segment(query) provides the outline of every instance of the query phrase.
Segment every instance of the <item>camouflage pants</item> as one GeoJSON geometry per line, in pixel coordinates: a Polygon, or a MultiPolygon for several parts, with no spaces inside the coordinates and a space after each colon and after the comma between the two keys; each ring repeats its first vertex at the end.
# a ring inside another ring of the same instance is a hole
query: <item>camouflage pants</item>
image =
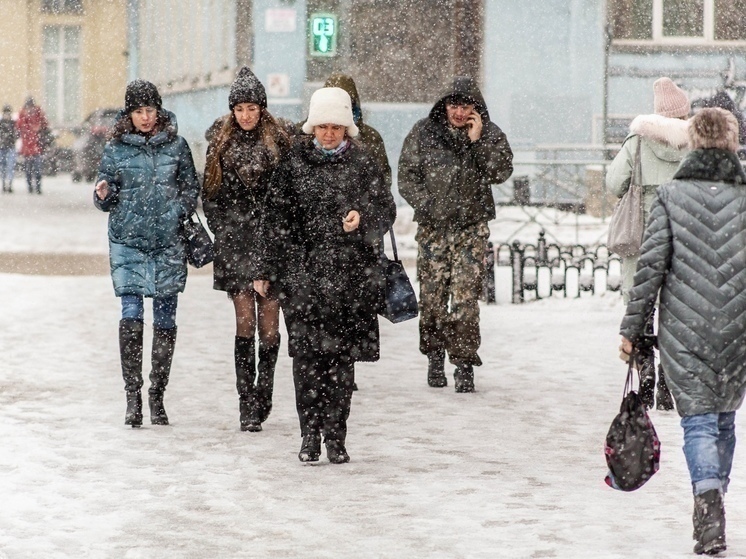
{"type": "Polygon", "coordinates": [[[439,350],[447,350],[451,363],[458,364],[482,365],[477,351],[481,343],[478,298],[481,292],[484,275],[484,252],[489,230],[486,223],[481,223],[456,232],[446,232],[427,227],[419,226],[416,238],[419,246],[417,263],[418,277],[420,284],[420,350],[424,355],[439,350]]]}

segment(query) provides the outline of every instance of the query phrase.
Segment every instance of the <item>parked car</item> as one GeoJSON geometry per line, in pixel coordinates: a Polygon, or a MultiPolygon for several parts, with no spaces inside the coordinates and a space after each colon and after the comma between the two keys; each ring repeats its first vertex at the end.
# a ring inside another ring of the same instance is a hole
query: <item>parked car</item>
{"type": "Polygon", "coordinates": [[[83,180],[90,182],[95,181],[106,142],[108,132],[113,125],[120,110],[116,108],[102,108],[96,110],[86,117],[81,126],[75,131],[77,137],[72,145],[73,155],[73,167],[71,171],[72,181],[79,182],[83,180]]]}

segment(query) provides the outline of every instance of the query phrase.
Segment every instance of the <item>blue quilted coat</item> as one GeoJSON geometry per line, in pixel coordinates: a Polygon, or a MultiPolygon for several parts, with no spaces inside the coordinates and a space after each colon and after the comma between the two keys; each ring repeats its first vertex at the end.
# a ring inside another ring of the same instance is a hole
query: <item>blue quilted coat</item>
{"type": "Polygon", "coordinates": [[[182,221],[195,210],[200,187],[190,149],[185,139],[177,135],[176,115],[164,110],[169,122],[165,129],[148,138],[142,135],[131,133],[112,140],[106,145],[97,180],[106,180],[111,190],[105,199],[100,201],[94,192],[94,203],[101,210],[109,213],[108,235],[109,239],[111,273],[116,296],[137,295],[148,297],[161,297],[183,292],[186,283],[187,269],[185,249],[180,230],[182,221]]]}

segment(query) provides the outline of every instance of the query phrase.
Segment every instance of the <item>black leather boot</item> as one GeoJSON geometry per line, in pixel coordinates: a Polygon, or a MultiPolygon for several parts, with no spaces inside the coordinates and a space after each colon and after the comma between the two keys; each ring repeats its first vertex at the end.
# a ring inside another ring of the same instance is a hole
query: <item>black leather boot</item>
{"type": "Polygon", "coordinates": [[[441,349],[427,354],[428,360],[428,385],[431,387],[435,387],[439,388],[447,386],[447,380],[444,369],[445,363],[445,350],[441,349]]]}
{"type": "Polygon", "coordinates": [[[152,369],[150,374],[149,403],[152,425],[168,425],[169,421],[163,403],[164,393],[169,379],[177,332],[177,328],[165,329],[154,327],[153,332],[153,342],[151,358],[152,369]]]}
{"type": "Polygon", "coordinates": [[[272,407],[273,390],[275,370],[280,346],[280,338],[278,334],[277,343],[269,346],[263,345],[260,340],[258,352],[257,377],[252,406],[252,419],[259,424],[261,431],[261,423],[265,422],[270,414],[272,407]]]}
{"type": "Polygon", "coordinates": [[[310,431],[302,438],[302,445],[298,457],[301,462],[313,462],[318,461],[321,451],[321,436],[319,432],[314,431],[310,431]]]}
{"type": "Polygon", "coordinates": [[[350,462],[350,457],[345,449],[344,439],[337,438],[335,439],[327,439],[325,442],[327,452],[327,456],[330,462],[334,464],[340,464],[350,462]]]}
{"type": "Polygon", "coordinates": [[[671,394],[666,382],[664,372],[660,364],[658,367],[658,379],[656,391],[656,409],[664,411],[670,411],[674,409],[674,402],[671,394]]]}
{"type": "Polygon", "coordinates": [[[234,346],[234,354],[236,378],[236,386],[239,397],[240,427],[241,431],[261,431],[261,423],[253,414],[253,398],[255,390],[254,384],[256,373],[255,339],[236,336],[234,346]]]}
{"type": "Polygon", "coordinates": [[[121,368],[125,386],[127,407],[125,417],[125,425],[130,425],[134,428],[140,427],[142,423],[142,404],[141,389],[143,385],[142,370],[143,336],[143,322],[135,319],[122,319],[119,324],[119,337],[121,368]]]}
{"type": "Polygon", "coordinates": [[[463,364],[459,364],[454,372],[455,388],[455,392],[460,393],[471,393],[475,392],[474,378],[474,374],[472,365],[463,364]]]}
{"type": "Polygon", "coordinates": [[[723,494],[716,488],[694,497],[694,533],[697,538],[694,548],[694,552],[699,555],[715,555],[726,550],[725,529],[725,516],[723,494]]]}

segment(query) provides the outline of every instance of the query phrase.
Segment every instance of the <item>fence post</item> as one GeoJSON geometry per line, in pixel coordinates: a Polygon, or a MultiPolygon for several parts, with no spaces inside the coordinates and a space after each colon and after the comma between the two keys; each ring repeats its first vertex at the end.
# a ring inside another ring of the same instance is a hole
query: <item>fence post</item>
{"type": "Polygon", "coordinates": [[[495,267],[495,254],[493,242],[488,242],[485,254],[485,272],[484,295],[485,300],[488,304],[496,302],[495,267]]]}
{"type": "Polygon", "coordinates": [[[537,264],[540,266],[546,266],[548,262],[548,257],[547,242],[545,236],[545,231],[542,229],[539,233],[539,237],[537,243],[537,264]]]}
{"type": "Polygon", "coordinates": [[[511,255],[512,261],[512,282],[513,286],[512,291],[512,304],[520,304],[524,302],[523,279],[523,259],[524,251],[517,239],[512,245],[511,255]]]}

